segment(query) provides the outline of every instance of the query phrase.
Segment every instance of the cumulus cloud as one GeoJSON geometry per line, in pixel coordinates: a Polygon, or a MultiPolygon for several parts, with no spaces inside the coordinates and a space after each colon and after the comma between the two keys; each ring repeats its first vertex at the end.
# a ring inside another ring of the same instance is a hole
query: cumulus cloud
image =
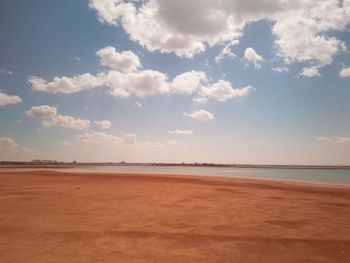
{"type": "Polygon", "coordinates": [[[69,94],[91,89],[95,88],[104,84],[102,80],[99,76],[95,76],[89,73],[84,74],[71,77],[62,76],[64,77],[54,77],[53,81],[49,82],[41,78],[34,76],[29,76],[28,81],[31,85],[33,90],[38,91],[53,93],[58,93],[69,94]]]}
{"type": "Polygon", "coordinates": [[[348,68],[342,68],[339,74],[340,77],[345,78],[350,77],[350,67],[346,67],[348,68]]]}
{"type": "Polygon", "coordinates": [[[273,67],[272,70],[273,71],[280,73],[287,72],[289,71],[289,68],[284,66],[282,67],[273,67]]]}
{"type": "Polygon", "coordinates": [[[261,63],[265,60],[263,60],[262,56],[259,55],[254,49],[249,47],[249,48],[246,49],[244,53],[244,58],[249,62],[253,63],[255,68],[258,69],[262,68],[261,67],[261,63]]]}
{"type": "Polygon", "coordinates": [[[95,53],[100,57],[100,62],[102,66],[105,66],[110,68],[124,73],[128,73],[137,71],[138,69],[142,67],[138,56],[132,52],[130,51],[125,51],[121,53],[118,53],[114,47],[108,46],[95,53]]]}
{"type": "Polygon", "coordinates": [[[214,119],[214,115],[211,113],[205,110],[199,110],[191,113],[188,113],[184,112],[184,115],[191,118],[202,121],[209,121],[214,119]]]}
{"type": "Polygon", "coordinates": [[[205,104],[208,102],[208,99],[204,97],[195,97],[194,99],[193,97],[193,102],[197,103],[198,104],[202,104],[200,105],[205,104]]]}
{"type": "Polygon", "coordinates": [[[5,151],[14,149],[18,147],[18,145],[12,138],[8,137],[0,137],[0,151],[5,151]]]}
{"type": "Polygon", "coordinates": [[[225,102],[227,100],[231,98],[237,97],[246,96],[250,94],[255,91],[255,88],[248,86],[244,88],[239,89],[237,88],[233,88],[230,82],[229,82],[221,80],[216,83],[210,86],[206,87],[202,87],[202,95],[210,98],[215,99],[221,102],[225,102]]]}
{"type": "Polygon", "coordinates": [[[186,130],[177,129],[173,130],[169,130],[168,133],[174,135],[193,135],[193,132],[190,130],[186,130]]]}
{"type": "Polygon", "coordinates": [[[302,76],[310,78],[318,76],[320,76],[319,69],[320,68],[316,66],[312,66],[310,67],[304,67],[301,73],[299,74],[302,76]]]}
{"type": "MultiPolygon", "coordinates": [[[[64,76],[60,77],[56,77],[50,82],[35,76],[29,76],[28,81],[31,85],[33,90],[54,93],[62,93],[67,94],[74,93],[99,87],[106,87],[109,94],[115,97],[124,98],[135,96],[140,98],[168,93],[184,95],[190,95],[194,93],[200,93],[204,85],[207,85],[209,81],[205,72],[195,70],[182,73],[169,80],[167,75],[161,72],[154,70],[140,70],[141,66],[138,58],[135,54],[126,52],[118,53],[114,48],[109,46],[98,51],[97,54],[101,59],[101,64],[112,68],[94,75],[87,73],[70,77],[64,76]]],[[[206,100],[202,98],[193,101],[203,104],[206,100]]]]}
{"type": "MultiPolygon", "coordinates": [[[[189,0],[185,1],[171,0],[162,1],[156,0],[145,0],[140,4],[135,1],[111,0],[89,0],[89,6],[96,11],[100,21],[111,25],[123,27],[131,40],[137,42],[151,51],[159,51],[163,53],[173,52],[179,56],[190,57],[202,52],[211,46],[228,43],[237,40],[242,36],[245,25],[264,19],[272,21],[272,31],[276,38],[277,55],[283,58],[286,63],[305,62],[313,62],[321,66],[331,64],[333,55],[345,49],[344,43],[335,37],[330,37],[327,33],[332,30],[344,31],[350,19],[350,6],[349,1],[328,0],[303,0],[291,1],[279,0],[259,1],[249,0],[245,1],[235,0],[212,1],[208,0],[189,0]]],[[[231,53],[225,53],[232,57],[231,53]]],[[[218,60],[225,56],[219,56],[218,60]]]]}
{"type": "Polygon", "coordinates": [[[103,121],[95,121],[94,123],[98,125],[102,128],[104,129],[108,129],[111,128],[112,124],[110,121],[106,120],[101,120],[103,121]]]}
{"type": "Polygon", "coordinates": [[[204,72],[200,71],[191,71],[179,75],[174,78],[171,84],[171,91],[174,93],[188,95],[193,93],[200,88],[202,82],[206,81],[207,79],[206,75],[204,72]]]}
{"type": "Polygon", "coordinates": [[[55,117],[57,114],[57,109],[54,107],[52,107],[47,105],[44,105],[40,106],[32,106],[30,110],[26,111],[26,115],[33,118],[45,119],[49,119],[55,117]]]}
{"type": "Polygon", "coordinates": [[[116,97],[128,97],[132,95],[139,97],[144,97],[148,96],[161,94],[169,92],[169,85],[167,81],[167,76],[161,72],[150,70],[141,71],[125,74],[115,71],[111,71],[107,72],[104,78],[106,84],[110,89],[110,94],[116,97]]]}
{"type": "Polygon", "coordinates": [[[58,126],[69,128],[78,130],[85,129],[90,127],[91,123],[89,120],[82,119],[71,117],[73,116],[67,116],[59,115],[50,119],[46,119],[42,121],[42,123],[45,127],[49,127],[58,126]]]}
{"type": "Polygon", "coordinates": [[[22,99],[18,96],[15,95],[11,96],[13,95],[8,95],[0,91],[0,106],[10,105],[12,104],[16,104],[22,102],[22,99]]]}
{"type": "Polygon", "coordinates": [[[319,136],[321,137],[317,137],[316,140],[322,142],[328,143],[341,144],[346,144],[350,143],[350,137],[334,136],[336,137],[329,137],[319,136]]]}
{"type": "Polygon", "coordinates": [[[27,116],[34,118],[42,119],[42,122],[43,126],[47,127],[60,126],[79,130],[80,129],[85,129],[89,127],[90,127],[91,122],[88,120],[81,119],[72,117],[72,116],[57,115],[57,108],[46,105],[41,105],[43,106],[33,106],[30,110],[26,111],[27,116]]]}
{"type": "Polygon", "coordinates": [[[121,145],[122,144],[131,145],[136,143],[136,135],[127,133],[122,135],[123,136],[117,136],[109,134],[102,132],[89,132],[91,133],[87,133],[79,135],[78,138],[85,143],[89,143],[93,144],[97,143],[101,144],[101,143],[110,145],[115,146],[121,145]]]}

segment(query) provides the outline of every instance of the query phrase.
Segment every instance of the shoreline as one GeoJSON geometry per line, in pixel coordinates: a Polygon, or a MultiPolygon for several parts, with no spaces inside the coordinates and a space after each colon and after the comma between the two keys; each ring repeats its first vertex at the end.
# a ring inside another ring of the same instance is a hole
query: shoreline
{"type": "MultiPolygon", "coordinates": [[[[102,176],[106,175],[113,176],[125,175],[132,176],[148,176],[150,175],[160,177],[177,177],[185,179],[188,178],[209,179],[218,180],[222,179],[235,180],[243,180],[263,182],[270,183],[280,183],[290,185],[310,186],[330,188],[343,189],[350,189],[350,184],[346,183],[343,184],[339,183],[326,183],[314,181],[302,180],[291,179],[277,178],[265,178],[238,176],[213,175],[189,173],[177,173],[155,172],[126,172],[104,171],[79,171],[75,172],[69,171],[81,168],[82,167],[77,166],[63,167],[60,166],[56,167],[46,167],[48,166],[39,167],[34,166],[22,167],[17,166],[9,168],[12,170],[19,169],[16,171],[6,171],[7,167],[0,167],[0,176],[2,172],[3,173],[29,173],[52,172],[56,172],[61,173],[67,175],[80,175],[84,176],[89,175],[95,176],[97,175],[102,176]],[[23,168],[23,171],[19,170],[23,168]],[[66,168],[68,171],[64,171],[66,168]]],[[[93,166],[87,166],[83,168],[95,167],[93,166]]]]}

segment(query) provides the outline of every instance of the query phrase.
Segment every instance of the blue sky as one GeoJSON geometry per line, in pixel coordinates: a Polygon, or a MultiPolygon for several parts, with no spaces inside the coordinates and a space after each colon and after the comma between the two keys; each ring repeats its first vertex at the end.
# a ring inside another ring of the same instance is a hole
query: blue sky
{"type": "Polygon", "coordinates": [[[42,0],[28,1],[4,0],[0,5],[0,159],[7,160],[55,159],[59,160],[98,161],[183,162],[319,164],[350,164],[350,64],[349,43],[350,1],[325,0],[321,1],[307,0],[294,4],[279,0],[259,1],[206,1],[192,0],[180,3],[174,0],[127,1],[107,0],[46,1],[42,0]],[[202,103],[195,102],[193,98],[200,98],[202,103]]]}

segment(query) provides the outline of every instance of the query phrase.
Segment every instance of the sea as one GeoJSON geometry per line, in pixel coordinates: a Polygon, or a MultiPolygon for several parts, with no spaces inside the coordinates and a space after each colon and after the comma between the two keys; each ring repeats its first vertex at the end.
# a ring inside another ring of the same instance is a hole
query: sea
{"type": "Polygon", "coordinates": [[[0,169],[0,172],[29,171],[38,170],[52,170],[64,172],[105,173],[125,173],[134,174],[138,173],[147,174],[175,174],[188,175],[211,176],[260,179],[273,180],[293,181],[323,184],[350,185],[350,168],[266,168],[246,167],[242,168],[234,167],[207,167],[171,166],[161,166],[139,165],[123,165],[121,166],[80,166],[73,168],[68,167],[66,168],[15,168],[7,169],[4,167],[0,169]]]}

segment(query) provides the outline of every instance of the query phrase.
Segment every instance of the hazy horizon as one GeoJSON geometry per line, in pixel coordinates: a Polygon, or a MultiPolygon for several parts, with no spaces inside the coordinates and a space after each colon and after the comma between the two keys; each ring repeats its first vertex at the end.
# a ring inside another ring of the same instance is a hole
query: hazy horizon
{"type": "Polygon", "coordinates": [[[192,0],[186,1],[166,0],[125,1],[121,0],[33,1],[3,0],[0,5],[0,160],[17,161],[30,161],[34,159],[87,162],[124,162],[215,163],[309,165],[350,165],[350,26],[350,0],[262,1],[208,1],[192,0]]]}

